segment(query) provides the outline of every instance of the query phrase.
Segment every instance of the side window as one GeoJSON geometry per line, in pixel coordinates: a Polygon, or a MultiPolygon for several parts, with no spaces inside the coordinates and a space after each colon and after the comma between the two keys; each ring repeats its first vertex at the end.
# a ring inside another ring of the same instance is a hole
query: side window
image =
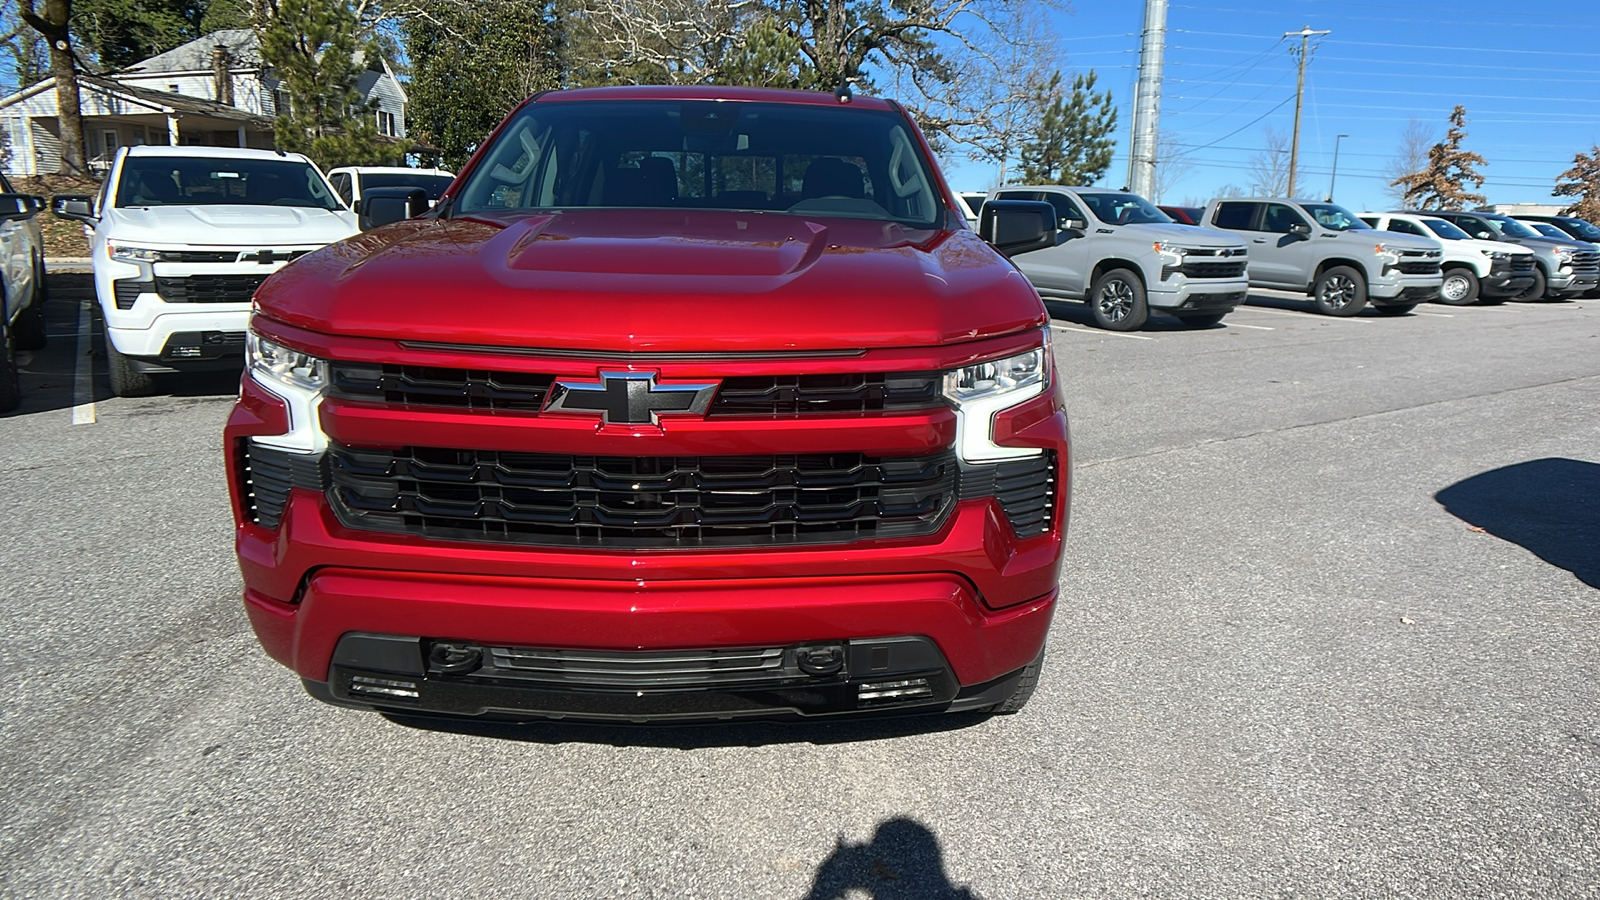
{"type": "Polygon", "coordinates": [[[1302,216],[1293,208],[1283,204],[1267,204],[1262,226],[1260,230],[1264,232],[1284,234],[1289,233],[1292,226],[1298,224],[1307,224],[1302,216]]]}
{"type": "Polygon", "coordinates": [[[1039,192],[1027,191],[1001,191],[996,194],[994,199],[999,200],[1021,200],[1030,201],[1040,199],[1039,192]]]}
{"type": "Polygon", "coordinates": [[[1364,216],[1360,217],[1363,222],[1371,228],[1379,229],[1380,217],[1364,216]]]}
{"type": "Polygon", "coordinates": [[[352,203],[351,176],[347,173],[334,173],[330,178],[333,189],[347,206],[352,203]]]}
{"type": "Polygon", "coordinates": [[[1052,192],[1043,192],[1043,199],[1051,204],[1055,210],[1058,222],[1063,224],[1070,219],[1078,219],[1087,222],[1087,217],[1070,198],[1063,194],[1052,192]]]}
{"type": "Polygon", "coordinates": [[[1426,236],[1422,229],[1410,222],[1402,220],[1391,220],[1389,226],[1386,230],[1398,233],[1421,236],[1426,236]]]}
{"type": "Polygon", "coordinates": [[[1219,228],[1234,230],[1252,230],[1254,215],[1258,204],[1243,202],[1222,202],[1218,207],[1214,215],[1212,224],[1219,228]]]}

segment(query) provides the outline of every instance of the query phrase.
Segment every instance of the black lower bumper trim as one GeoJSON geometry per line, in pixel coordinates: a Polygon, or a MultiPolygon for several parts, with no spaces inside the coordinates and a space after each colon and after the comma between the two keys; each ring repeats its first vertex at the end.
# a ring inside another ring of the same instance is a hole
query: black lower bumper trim
{"type": "Polygon", "coordinates": [[[316,698],[337,705],[403,714],[508,721],[564,720],[629,724],[791,719],[974,710],[990,707],[1011,695],[1021,671],[985,684],[962,688],[932,640],[917,636],[807,643],[781,648],[742,648],[643,654],[498,648],[384,635],[345,635],[335,655],[328,682],[305,680],[306,690],[316,698]],[[761,672],[734,668],[717,653],[770,661],[761,672]],[[684,657],[703,653],[717,661],[686,675],[684,657]],[[832,666],[826,664],[834,647],[841,652],[832,666]]]}

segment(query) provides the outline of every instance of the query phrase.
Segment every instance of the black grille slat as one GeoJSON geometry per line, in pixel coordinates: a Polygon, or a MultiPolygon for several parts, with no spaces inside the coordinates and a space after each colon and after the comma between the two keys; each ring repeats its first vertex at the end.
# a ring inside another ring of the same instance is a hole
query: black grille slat
{"type": "Polygon", "coordinates": [[[132,309],[141,293],[156,293],[155,283],[147,280],[129,279],[113,280],[114,302],[118,309],[123,310],[132,309]]]}
{"type": "Polygon", "coordinates": [[[1438,274],[1441,269],[1441,263],[1437,260],[1417,261],[1403,260],[1394,267],[1402,273],[1416,275],[1438,274]]]}
{"type": "Polygon", "coordinates": [[[233,263],[237,261],[240,254],[239,250],[215,251],[177,250],[164,250],[159,252],[159,258],[161,262],[183,263],[233,263]]]}
{"type": "MultiPolygon", "coordinates": [[[[932,409],[941,406],[939,374],[923,373],[863,373],[742,377],[723,379],[708,412],[709,417],[728,416],[779,417],[814,415],[833,415],[932,409]]],[[[332,394],[338,398],[400,406],[439,406],[484,411],[540,412],[555,377],[551,374],[336,362],[332,367],[332,394]]]]}
{"type": "Polygon", "coordinates": [[[1246,273],[1247,261],[1241,259],[1236,261],[1222,262],[1185,262],[1181,269],[1182,273],[1188,277],[1195,278],[1230,278],[1241,277],[1246,273]]]}
{"type": "Polygon", "coordinates": [[[180,277],[155,277],[156,291],[169,303],[246,303],[251,301],[255,291],[268,275],[196,275],[180,277]]]}
{"type": "Polygon", "coordinates": [[[951,451],[918,458],[874,458],[855,453],[735,457],[596,457],[413,448],[392,452],[333,446],[329,450],[333,505],[350,527],[411,533],[439,539],[481,540],[550,545],[599,545],[623,547],[670,547],[846,541],[927,534],[936,530],[955,501],[956,465],[951,451]]]}
{"type": "Polygon", "coordinates": [[[1511,258],[1510,263],[1510,270],[1514,273],[1532,273],[1535,269],[1536,264],[1532,255],[1519,255],[1511,258]]]}
{"type": "Polygon", "coordinates": [[[324,493],[328,486],[327,474],[320,455],[296,453],[258,445],[248,440],[240,441],[241,464],[239,468],[243,481],[240,486],[247,519],[267,528],[278,528],[292,488],[298,487],[324,493]]]}

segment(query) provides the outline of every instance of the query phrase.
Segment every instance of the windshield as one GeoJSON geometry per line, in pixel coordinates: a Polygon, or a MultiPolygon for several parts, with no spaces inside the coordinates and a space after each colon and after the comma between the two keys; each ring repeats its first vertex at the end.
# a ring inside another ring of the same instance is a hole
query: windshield
{"type": "Polygon", "coordinates": [[[1537,238],[1542,236],[1516,220],[1502,216],[1486,216],[1482,217],[1500,233],[1511,237],[1524,238],[1537,238]]]}
{"type": "Polygon", "coordinates": [[[1587,241],[1600,241],[1600,228],[1584,220],[1571,218],[1562,218],[1558,226],[1567,230],[1571,236],[1575,236],[1587,241]]]}
{"type": "Polygon", "coordinates": [[[444,191],[453,181],[453,177],[418,173],[414,174],[406,173],[362,173],[361,178],[361,186],[363,190],[372,188],[407,187],[419,187],[425,190],[430,200],[438,200],[444,191]]]}
{"type": "Polygon", "coordinates": [[[337,210],[344,208],[316,169],[306,161],[289,159],[244,159],[156,156],[129,156],[123,163],[114,204],[119,207],[141,207],[195,205],[265,205],[337,210]]]}
{"type": "Polygon", "coordinates": [[[1441,219],[1426,218],[1421,220],[1436,236],[1449,240],[1466,240],[1472,238],[1467,233],[1451,223],[1441,219]]]}
{"type": "Polygon", "coordinates": [[[1335,204],[1317,203],[1302,203],[1302,208],[1312,216],[1321,227],[1335,231],[1370,230],[1369,226],[1349,211],[1335,204]]]}
{"type": "Polygon", "coordinates": [[[1529,222],[1524,224],[1530,227],[1543,236],[1564,240],[1570,240],[1572,237],[1560,229],[1547,223],[1539,222],[1529,222]]]}
{"type": "Polygon", "coordinates": [[[1139,195],[1128,193],[1106,193],[1086,192],[1079,194],[1079,198],[1089,207],[1097,219],[1107,224],[1122,225],[1173,223],[1173,220],[1139,195]]]}
{"type": "Polygon", "coordinates": [[[506,126],[464,183],[456,211],[465,213],[605,207],[744,210],[895,221],[926,229],[943,224],[944,207],[934,189],[930,168],[904,118],[892,112],[851,107],[733,101],[606,100],[595,102],[550,102],[529,104],[506,126]]]}

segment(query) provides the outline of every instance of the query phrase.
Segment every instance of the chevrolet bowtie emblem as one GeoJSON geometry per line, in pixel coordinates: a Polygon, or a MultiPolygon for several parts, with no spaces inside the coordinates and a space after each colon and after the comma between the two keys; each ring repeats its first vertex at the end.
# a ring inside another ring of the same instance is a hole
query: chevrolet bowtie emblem
{"type": "Polygon", "coordinates": [[[704,416],[719,383],[707,382],[658,384],[654,372],[610,372],[602,371],[598,380],[558,379],[553,385],[544,411],[551,413],[598,413],[605,424],[659,424],[659,416],[676,414],[704,416]]]}

